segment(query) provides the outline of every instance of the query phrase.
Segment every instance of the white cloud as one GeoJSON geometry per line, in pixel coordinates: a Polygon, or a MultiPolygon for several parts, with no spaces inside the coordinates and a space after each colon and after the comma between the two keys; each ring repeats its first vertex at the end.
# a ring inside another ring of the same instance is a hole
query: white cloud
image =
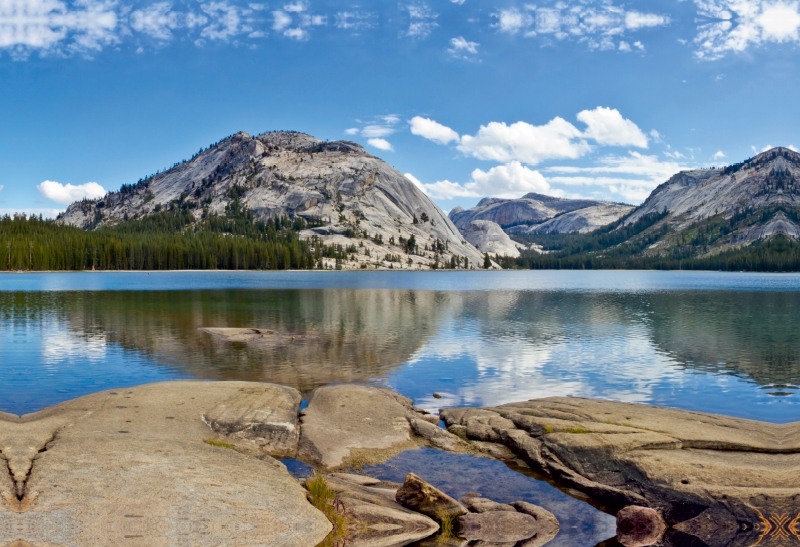
{"type": "Polygon", "coordinates": [[[273,29],[282,33],[286,37],[300,41],[307,40],[310,36],[308,29],[315,26],[322,26],[327,24],[327,17],[322,15],[317,15],[310,13],[306,13],[308,9],[308,4],[304,2],[298,2],[284,5],[283,10],[273,11],[273,29]]]}
{"type": "Polygon", "coordinates": [[[725,158],[726,156],[724,152],[720,150],[713,154],[712,159],[716,160],[725,158]]]}
{"type": "Polygon", "coordinates": [[[409,180],[416,186],[424,193],[427,194],[427,190],[423,184],[414,175],[410,173],[405,173],[404,176],[409,180]]]}
{"type": "Polygon", "coordinates": [[[0,192],[2,192],[4,188],[4,186],[2,185],[0,185],[0,192]]]}
{"type": "Polygon", "coordinates": [[[594,186],[601,187],[625,201],[635,203],[643,201],[655,187],[669,179],[673,175],[687,167],[674,161],[660,161],[655,155],[646,155],[632,151],[626,156],[611,155],[601,158],[596,165],[591,167],[555,166],[546,168],[548,182],[554,185],[577,186],[594,186]]]}
{"type": "MultiPolygon", "coordinates": [[[[574,39],[585,41],[590,49],[631,51],[631,44],[625,41],[615,46],[613,38],[622,36],[627,33],[669,25],[671,21],[667,15],[629,11],[609,3],[600,3],[596,5],[590,0],[576,4],[560,2],[551,7],[539,7],[528,4],[523,9],[513,8],[499,10],[493,14],[496,20],[493,27],[504,33],[513,34],[523,33],[527,37],[539,36],[555,38],[559,40],[574,39]]],[[[643,51],[643,43],[636,41],[632,46],[643,51]]]]}
{"type": "Polygon", "coordinates": [[[439,144],[445,145],[451,142],[460,140],[459,134],[454,130],[431,119],[415,116],[409,122],[411,133],[423,137],[439,144]]]}
{"type": "Polygon", "coordinates": [[[366,137],[384,137],[392,134],[396,131],[393,127],[385,125],[378,125],[373,124],[365,126],[361,131],[361,134],[366,137]]]}
{"type": "Polygon", "coordinates": [[[371,28],[377,26],[377,15],[373,13],[361,12],[354,12],[347,11],[334,14],[334,24],[337,28],[349,30],[361,30],[371,28]]]}
{"type": "Polygon", "coordinates": [[[624,41],[620,41],[619,45],[618,46],[619,51],[626,52],[631,52],[632,50],[631,45],[624,41]]]}
{"type": "MultiPolygon", "coordinates": [[[[201,5],[201,10],[211,17],[212,23],[204,28],[201,33],[201,37],[213,40],[226,40],[234,36],[240,32],[241,19],[239,8],[231,5],[225,2],[210,2],[201,5]]],[[[248,28],[247,31],[252,30],[248,28]]]]}
{"type": "Polygon", "coordinates": [[[359,133],[359,128],[349,128],[345,130],[345,134],[350,135],[355,135],[359,133]]]}
{"type": "Polygon", "coordinates": [[[519,10],[515,8],[501,10],[494,15],[498,20],[495,26],[502,32],[511,34],[515,34],[521,30],[530,27],[534,22],[534,18],[528,13],[519,10]]]}
{"type": "Polygon", "coordinates": [[[408,11],[410,20],[408,29],[405,33],[406,36],[423,38],[429,35],[434,28],[438,27],[436,20],[438,14],[434,13],[426,4],[418,4],[416,5],[407,5],[403,8],[408,11]]]}
{"type": "Polygon", "coordinates": [[[800,5],[797,1],[777,0],[695,0],[701,18],[710,22],[701,24],[694,42],[697,47],[695,54],[698,58],[710,60],[718,59],[729,53],[741,53],[752,47],[762,46],[766,43],[800,43],[800,5]]]}
{"type": "Polygon", "coordinates": [[[577,115],[577,119],[589,126],[582,136],[586,138],[595,140],[599,145],[620,146],[633,146],[643,148],[648,148],[648,141],[646,136],[635,123],[628,119],[624,119],[618,110],[609,108],[599,107],[593,110],[584,110],[577,115]]]}
{"type": "Polygon", "coordinates": [[[292,17],[287,13],[283,11],[273,11],[273,29],[277,31],[281,31],[285,29],[291,25],[293,21],[292,17]]]}
{"type": "Polygon", "coordinates": [[[180,27],[181,25],[179,14],[172,11],[170,2],[160,2],[140,10],[136,10],[131,13],[129,21],[132,29],[138,32],[150,35],[154,38],[165,41],[173,38],[172,31],[180,27]]]}
{"type": "Polygon", "coordinates": [[[392,145],[386,140],[382,138],[371,138],[366,142],[371,146],[380,150],[389,151],[393,151],[392,145]]]}
{"type": "Polygon", "coordinates": [[[0,4],[0,49],[10,50],[15,58],[24,58],[34,51],[45,53],[56,51],[62,53],[67,53],[99,51],[105,46],[117,43],[118,15],[115,2],[108,0],[75,0],[71,5],[59,0],[2,0],[0,4]]]}
{"type": "Polygon", "coordinates": [[[522,121],[509,125],[503,122],[493,122],[481,127],[475,136],[464,135],[458,147],[464,154],[480,159],[505,163],[516,161],[534,165],[548,159],[577,158],[589,152],[592,148],[583,138],[582,132],[573,125],[560,117],[556,117],[545,125],[535,126],[522,121]]]}
{"type": "Polygon", "coordinates": [[[538,171],[529,169],[519,162],[514,161],[507,164],[496,166],[486,171],[475,169],[472,173],[472,180],[464,184],[453,182],[446,180],[428,184],[421,183],[417,180],[414,184],[420,184],[424,192],[434,199],[451,199],[459,197],[484,197],[489,196],[503,198],[517,198],[529,192],[550,192],[550,186],[544,176],[538,171]]]}
{"type": "Polygon", "coordinates": [[[465,2],[465,0],[451,0],[452,3],[459,5],[463,5],[465,2]]]}
{"type": "Polygon", "coordinates": [[[447,49],[451,56],[467,59],[471,59],[470,54],[475,56],[478,52],[477,49],[479,44],[475,42],[469,41],[459,35],[459,37],[450,39],[451,48],[447,49]]]}
{"type": "Polygon", "coordinates": [[[105,189],[96,182],[89,182],[81,185],[63,184],[57,182],[46,180],[36,187],[41,195],[55,202],[67,205],[83,199],[96,199],[102,197],[107,193],[105,189]]]}

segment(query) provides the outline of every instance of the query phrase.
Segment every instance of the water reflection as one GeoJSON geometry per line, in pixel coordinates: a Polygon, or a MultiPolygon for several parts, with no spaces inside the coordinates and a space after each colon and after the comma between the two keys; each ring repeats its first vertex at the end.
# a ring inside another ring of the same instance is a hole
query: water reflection
{"type": "Polygon", "coordinates": [[[370,381],[390,384],[424,407],[495,404],[550,395],[592,396],[689,408],[780,422],[800,420],[796,393],[800,372],[800,348],[796,326],[800,321],[800,293],[701,291],[640,292],[500,291],[496,290],[452,292],[397,289],[291,289],[287,290],[210,290],[198,291],[0,292],[1,409],[17,412],[28,411],[92,391],[176,377],[270,381],[290,385],[306,392],[320,385],[340,381],[370,381]],[[275,346],[226,342],[197,330],[201,327],[262,327],[284,332],[312,335],[307,339],[275,346]],[[444,399],[432,398],[433,391],[444,394],[444,399]]]}

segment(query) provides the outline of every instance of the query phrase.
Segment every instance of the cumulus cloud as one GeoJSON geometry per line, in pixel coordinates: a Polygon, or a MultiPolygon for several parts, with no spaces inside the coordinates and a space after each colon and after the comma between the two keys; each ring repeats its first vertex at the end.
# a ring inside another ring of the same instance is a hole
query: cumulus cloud
{"type": "Polygon", "coordinates": [[[46,180],[36,187],[41,195],[55,202],[67,205],[83,199],[96,199],[102,197],[107,193],[105,189],[96,182],[89,182],[81,185],[63,184],[54,181],[46,180]]]}
{"type": "Polygon", "coordinates": [[[566,166],[554,166],[543,169],[548,175],[547,180],[552,184],[571,186],[592,186],[601,187],[622,200],[632,203],[638,203],[647,198],[653,189],[686,167],[674,161],[660,161],[656,155],[645,155],[631,150],[626,156],[610,155],[600,158],[594,166],[588,167],[566,166]]]}
{"type": "MultiPolygon", "coordinates": [[[[375,139],[387,142],[382,138],[395,133],[397,130],[397,125],[400,121],[399,116],[392,114],[373,117],[372,121],[364,122],[358,121],[364,125],[361,127],[354,127],[346,129],[345,132],[348,135],[360,135],[369,139],[375,139]]],[[[383,148],[382,149],[388,150],[391,148],[383,148]]],[[[381,146],[372,145],[378,148],[381,146]]]]}
{"type": "MultiPolygon", "coordinates": [[[[501,9],[494,13],[495,22],[493,26],[500,32],[510,34],[522,34],[528,37],[541,36],[554,38],[559,40],[574,39],[585,41],[591,49],[620,49],[625,52],[631,50],[631,44],[626,42],[615,46],[613,38],[645,29],[665,26],[670,24],[670,16],[654,13],[646,13],[633,10],[629,11],[609,3],[600,3],[596,5],[589,0],[578,4],[570,4],[561,2],[549,7],[540,7],[528,4],[523,9],[515,8],[501,9]]],[[[636,49],[644,50],[642,43],[637,41],[636,49]]]]}
{"type": "Polygon", "coordinates": [[[577,119],[588,126],[583,137],[595,140],[599,145],[620,146],[633,146],[643,148],[648,148],[648,138],[635,123],[628,119],[624,119],[618,110],[609,108],[599,107],[593,110],[584,110],[577,115],[577,119]]]}
{"type": "Polygon", "coordinates": [[[404,5],[404,10],[408,12],[410,21],[405,35],[410,37],[423,38],[429,35],[435,27],[439,27],[436,21],[438,14],[434,12],[425,4],[404,5]]]}
{"type": "Polygon", "coordinates": [[[598,107],[593,110],[585,110],[578,113],[577,120],[587,125],[585,132],[559,116],[540,126],[521,121],[509,125],[504,122],[492,122],[481,126],[476,134],[459,136],[457,132],[431,119],[416,116],[409,121],[411,132],[440,144],[457,143],[457,148],[464,154],[478,159],[503,163],[515,161],[531,165],[535,165],[547,160],[560,159],[578,159],[592,150],[591,140],[601,146],[632,146],[647,149],[648,138],[635,123],[623,117],[617,109],[598,107]]]}
{"type": "Polygon", "coordinates": [[[433,120],[419,116],[414,116],[409,122],[411,133],[423,137],[439,144],[445,145],[455,141],[460,141],[460,136],[456,131],[433,120]]]}
{"type": "Polygon", "coordinates": [[[201,33],[201,37],[213,40],[226,40],[238,34],[241,30],[250,31],[249,27],[244,29],[240,28],[242,24],[240,9],[225,2],[210,2],[201,5],[201,9],[211,18],[212,23],[205,27],[201,33]]]}
{"type": "Polygon", "coordinates": [[[529,192],[547,192],[551,190],[550,186],[544,176],[538,170],[531,170],[516,160],[507,164],[496,166],[486,171],[475,169],[471,174],[472,180],[466,183],[461,184],[447,180],[426,184],[420,182],[414,178],[410,179],[421,187],[426,194],[435,199],[451,199],[461,197],[483,197],[488,196],[504,198],[517,198],[529,192]]]}
{"type": "Polygon", "coordinates": [[[393,148],[390,142],[382,138],[371,138],[366,142],[371,146],[380,150],[387,151],[393,151],[393,148]]]}
{"type": "Polygon", "coordinates": [[[723,151],[719,150],[714,154],[712,155],[712,159],[717,160],[722,159],[726,157],[726,155],[723,151]]]}
{"type": "Polygon", "coordinates": [[[405,173],[404,176],[409,180],[416,186],[424,193],[427,194],[427,190],[420,180],[410,173],[405,173]]]}
{"type": "Polygon", "coordinates": [[[565,158],[577,158],[589,152],[592,148],[584,139],[581,131],[559,116],[543,125],[537,126],[521,121],[508,125],[504,122],[491,122],[481,127],[474,136],[464,135],[457,148],[466,155],[480,159],[505,163],[516,161],[534,165],[548,159],[565,158]]]}
{"type": "Polygon", "coordinates": [[[130,16],[130,25],[133,30],[143,33],[160,40],[169,40],[173,38],[172,31],[180,27],[181,23],[178,13],[172,11],[170,2],[160,2],[139,10],[133,11],[130,16]]]}
{"type": "Polygon", "coordinates": [[[698,58],[710,60],[718,59],[729,53],[737,53],[769,43],[800,43],[800,5],[797,1],[777,0],[695,0],[701,19],[709,22],[700,25],[698,33],[694,41],[697,48],[695,54],[698,58]]]}

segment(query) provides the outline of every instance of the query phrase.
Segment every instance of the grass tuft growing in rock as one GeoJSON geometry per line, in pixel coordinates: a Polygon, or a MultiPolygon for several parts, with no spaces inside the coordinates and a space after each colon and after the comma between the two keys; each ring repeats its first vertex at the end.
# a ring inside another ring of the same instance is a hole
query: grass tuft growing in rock
{"type": "Polygon", "coordinates": [[[348,526],[347,518],[343,504],[337,499],[336,494],[328,485],[322,475],[317,474],[313,478],[309,478],[306,482],[306,487],[310,494],[312,505],[322,512],[333,525],[333,529],[323,541],[316,546],[318,547],[344,547],[348,526]]]}
{"type": "Polygon", "coordinates": [[[224,448],[229,449],[233,449],[233,446],[229,443],[222,440],[216,439],[207,439],[203,442],[212,446],[224,448]]]}
{"type": "Polygon", "coordinates": [[[563,431],[564,433],[575,434],[587,434],[592,432],[588,430],[580,427],[570,427],[572,428],[568,428],[563,431]]]}

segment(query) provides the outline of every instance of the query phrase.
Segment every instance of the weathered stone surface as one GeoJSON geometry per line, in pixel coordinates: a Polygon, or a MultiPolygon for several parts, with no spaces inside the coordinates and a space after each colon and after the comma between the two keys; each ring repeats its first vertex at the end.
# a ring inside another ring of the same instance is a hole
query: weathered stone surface
{"type": "Polygon", "coordinates": [[[229,399],[222,402],[205,414],[204,419],[214,431],[235,439],[248,440],[272,456],[277,457],[294,457],[299,439],[299,429],[297,425],[298,413],[302,398],[299,392],[292,388],[270,384],[255,384],[248,387],[243,387],[229,399]]]}
{"type": "Polygon", "coordinates": [[[440,412],[447,424],[465,427],[468,437],[485,440],[488,423],[501,441],[532,467],[560,482],[612,507],[635,505],[650,507],[661,512],[669,525],[690,521],[684,528],[686,534],[710,535],[711,519],[692,520],[709,510],[718,528],[712,533],[723,538],[722,527],[733,531],[729,545],[755,541],[767,522],[780,515],[800,516],[800,431],[795,424],[778,425],[689,411],[588,399],[555,397],[480,409],[451,409],[440,412]],[[511,427],[503,428],[498,417],[512,423],[511,427]]]}
{"type": "Polygon", "coordinates": [[[411,542],[430,536],[439,530],[439,524],[428,517],[404,507],[395,500],[397,488],[385,487],[379,480],[376,484],[364,485],[363,477],[346,474],[331,474],[326,476],[327,485],[336,492],[336,497],[343,505],[349,522],[346,543],[347,547],[389,547],[406,545],[411,542]]]}
{"type": "Polygon", "coordinates": [[[652,545],[658,542],[668,528],[660,514],[655,510],[650,508],[634,506],[629,506],[620,510],[617,514],[617,539],[626,547],[644,547],[652,545]]]}
{"type": "Polygon", "coordinates": [[[522,501],[517,501],[509,504],[519,512],[531,516],[537,520],[537,537],[541,540],[548,537],[547,541],[553,538],[558,532],[560,528],[558,520],[552,513],[537,505],[522,501]]]}
{"type": "Polygon", "coordinates": [[[468,450],[469,446],[460,438],[433,424],[418,418],[409,418],[409,422],[414,432],[421,437],[425,439],[433,446],[440,449],[453,452],[459,452],[468,450]]]}
{"type": "Polygon", "coordinates": [[[406,477],[404,484],[396,493],[396,500],[405,507],[437,519],[451,518],[466,514],[468,510],[456,500],[432,486],[413,473],[409,473],[406,477]]]}
{"type": "Polygon", "coordinates": [[[519,256],[520,252],[516,245],[500,226],[494,222],[487,220],[474,220],[459,230],[465,239],[480,251],[486,253],[496,256],[507,256],[515,258],[519,256]]]}
{"type": "Polygon", "coordinates": [[[301,418],[301,433],[297,458],[310,464],[330,469],[339,467],[358,459],[368,463],[387,459],[402,449],[416,446],[412,438],[412,430],[407,418],[411,411],[411,400],[385,389],[353,384],[323,386],[315,390],[301,418]]]}
{"type": "Polygon", "coordinates": [[[516,511],[516,509],[510,505],[496,502],[486,498],[465,496],[459,500],[465,505],[470,512],[480,513],[494,511],[516,511]]]}
{"type": "Polygon", "coordinates": [[[170,545],[217,546],[223,544],[307,547],[321,541],[332,527],[325,517],[308,503],[303,489],[281,463],[262,453],[257,459],[248,440],[243,454],[236,439],[224,439],[229,445],[213,446],[203,441],[216,436],[201,417],[224,402],[235,408],[240,395],[249,400],[260,389],[269,394],[274,386],[257,383],[192,381],[163,383],[97,393],[21,417],[0,418],[0,448],[11,473],[0,474],[0,543],[22,541],[36,545],[170,545]]]}
{"type": "Polygon", "coordinates": [[[365,486],[372,486],[382,483],[379,479],[362,475],[347,473],[331,473],[326,476],[330,479],[331,478],[345,481],[349,483],[365,486]]]}
{"type": "Polygon", "coordinates": [[[513,543],[533,537],[537,532],[537,524],[534,518],[523,513],[502,511],[493,511],[482,513],[469,513],[458,518],[456,522],[456,530],[458,535],[471,541],[478,540],[496,543],[513,543]]]}

